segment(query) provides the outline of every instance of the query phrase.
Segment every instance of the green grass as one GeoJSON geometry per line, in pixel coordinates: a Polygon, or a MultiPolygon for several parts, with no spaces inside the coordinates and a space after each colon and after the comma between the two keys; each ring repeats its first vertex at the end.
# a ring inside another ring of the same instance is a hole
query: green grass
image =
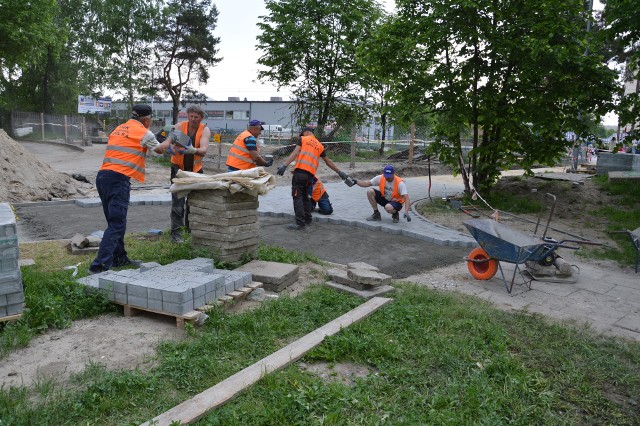
{"type": "MultiPolygon", "coordinates": [[[[403,284],[393,301],[368,318],[328,338],[301,360],[305,362],[352,363],[369,368],[372,374],[357,380],[352,386],[324,380],[293,365],[269,375],[230,402],[206,416],[198,424],[217,425],[328,424],[540,424],[635,424],[640,416],[640,344],[598,336],[587,329],[547,323],[541,316],[499,311],[472,297],[445,293],[403,284]]],[[[166,342],[157,346],[157,362],[149,371],[108,371],[96,362],[74,377],[71,388],[45,382],[31,388],[0,389],[0,419],[7,424],[137,424],[156,416],[362,303],[358,299],[316,285],[296,298],[285,297],[262,304],[258,309],[234,315],[218,310],[209,311],[210,320],[181,342],[166,342]]]]}
{"type": "MultiPolygon", "coordinates": [[[[640,226],[640,186],[627,182],[609,182],[608,176],[598,176],[593,179],[601,189],[614,200],[590,212],[596,222],[601,223],[607,223],[607,231],[619,231],[623,229],[634,230],[640,226]]],[[[628,234],[611,234],[611,238],[616,241],[619,248],[608,247],[580,250],[580,254],[589,257],[614,260],[623,265],[631,266],[635,265],[635,250],[628,234]]]]}

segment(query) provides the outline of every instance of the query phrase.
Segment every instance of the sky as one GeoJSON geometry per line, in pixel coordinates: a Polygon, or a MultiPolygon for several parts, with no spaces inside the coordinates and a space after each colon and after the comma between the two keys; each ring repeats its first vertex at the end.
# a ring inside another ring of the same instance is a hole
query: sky
{"type": "MultiPolygon", "coordinates": [[[[286,89],[279,90],[275,85],[258,81],[257,76],[260,66],[256,63],[262,53],[256,49],[258,30],[257,24],[259,17],[268,14],[263,0],[214,0],[219,12],[217,28],[214,33],[220,38],[219,55],[223,60],[211,69],[208,83],[197,88],[212,100],[225,100],[229,97],[239,97],[242,101],[245,97],[251,101],[268,100],[272,97],[282,97],[285,101],[291,98],[291,92],[286,89]]],[[[390,13],[395,8],[395,0],[379,0],[390,13]]],[[[608,114],[604,119],[604,125],[615,125],[618,118],[614,115],[608,114]]],[[[598,0],[594,0],[594,9],[601,9],[602,5],[598,0]]]]}

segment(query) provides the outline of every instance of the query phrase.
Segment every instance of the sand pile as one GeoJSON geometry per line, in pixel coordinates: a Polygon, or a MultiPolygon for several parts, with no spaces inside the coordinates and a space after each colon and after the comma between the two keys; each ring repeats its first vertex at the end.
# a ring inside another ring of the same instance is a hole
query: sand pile
{"type": "Polygon", "coordinates": [[[0,202],[46,201],[58,198],[74,198],[86,195],[91,190],[92,185],[77,181],[65,174],[53,170],[49,165],[42,162],[6,134],[4,130],[0,129],[0,202]]]}

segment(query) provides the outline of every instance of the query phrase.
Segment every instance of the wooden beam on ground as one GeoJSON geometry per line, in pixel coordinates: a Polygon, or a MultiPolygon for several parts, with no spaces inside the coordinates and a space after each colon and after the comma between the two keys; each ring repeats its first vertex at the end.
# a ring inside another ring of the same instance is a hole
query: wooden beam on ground
{"type": "Polygon", "coordinates": [[[281,369],[296,361],[309,351],[321,344],[325,337],[336,334],[342,329],[367,317],[381,307],[393,300],[389,298],[374,297],[361,305],[290,344],[226,379],[201,393],[143,424],[140,426],[159,426],[175,424],[190,424],[202,418],[212,410],[222,405],[250,386],[257,382],[267,374],[281,369]]]}

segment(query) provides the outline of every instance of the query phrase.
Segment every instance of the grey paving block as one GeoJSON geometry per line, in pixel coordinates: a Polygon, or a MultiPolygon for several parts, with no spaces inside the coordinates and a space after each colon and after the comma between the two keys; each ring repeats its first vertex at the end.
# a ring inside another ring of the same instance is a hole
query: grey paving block
{"type": "Polygon", "coordinates": [[[175,289],[169,289],[163,290],[163,302],[182,304],[193,300],[193,293],[191,289],[186,287],[177,287],[176,285],[175,289]]]}
{"type": "Polygon", "coordinates": [[[87,208],[101,207],[102,205],[100,198],[87,198],[85,199],[79,199],[75,200],[76,205],[80,207],[87,208]]]}
{"type": "Polygon", "coordinates": [[[153,310],[162,312],[163,308],[163,304],[162,300],[152,299],[148,299],[147,302],[147,308],[153,310]]]}
{"type": "Polygon", "coordinates": [[[134,284],[130,283],[126,285],[126,292],[128,297],[141,298],[148,299],[148,286],[141,283],[139,284],[134,284]]]}
{"type": "Polygon", "coordinates": [[[257,214],[248,216],[233,218],[225,218],[207,215],[197,214],[190,212],[189,219],[190,223],[199,223],[216,225],[222,227],[227,226],[231,226],[254,223],[258,222],[258,218],[257,214]]]}
{"type": "Polygon", "coordinates": [[[193,304],[193,300],[189,300],[189,301],[182,303],[163,302],[163,307],[162,311],[168,313],[179,315],[185,314],[193,310],[194,308],[193,304]]]}
{"type": "Polygon", "coordinates": [[[10,305],[23,303],[25,299],[24,294],[21,290],[20,292],[11,293],[6,295],[6,306],[10,305]]]}
{"type": "Polygon", "coordinates": [[[347,274],[350,279],[360,284],[364,284],[376,286],[386,285],[390,283],[392,277],[388,275],[381,273],[377,271],[365,269],[348,269],[347,274]]]}
{"type": "Polygon", "coordinates": [[[207,304],[206,297],[205,299],[204,294],[202,297],[194,298],[193,301],[193,309],[196,309],[202,307],[207,304]]]}
{"type": "Polygon", "coordinates": [[[19,303],[17,304],[7,305],[6,308],[7,316],[10,316],[20,314],[24,311],[24,305],[23,303],[19,303]]]}
{"type": "Polygon", "coordinates": [[[0,306],[5,307],[7,304],[7,296],[5,295],[0,295],[0,306]]]}
{"type": "Polygon", "coordinates": [[[280,292],[296,282],[298,279],[298,275],[296,274],[285,280],[277,283],[263,283],[263,288],[267,291],[276,292],[280,292]]]}
{"type": "Polygon", "coordinates": [[[265,284],[272,284],[277,285],[293,276],[297,277],[299,273],[299,267],[295,265],[285,264],[285,263],[254,260],[233,270],[235,271],[250,272],[253,280],[261,282],[265,284]]]}
{"type": "Polygon", "coordinates": [[[370,299],[374,297],[381,296],[389,293],[395,291],[394,287],[387,285],[379,286],[372,290],[361,290],[355,289],[351,287],[330,281],[325,283],[325,285],[338,291],[349,294],[355,295],[361,297],[366,300],[370,299]]]}
{"type": "Polygon", "coordinates": [[[341,269],[337,269],[333,268],[327,270],[327,274],[331,280],[337,283],[350,286],[358,284],[347,276],[347,270],[341,269]]]}
{"type": "Polygon", "coordinates": [[[350,269],[356,269],[369,270],[379,272],[379,268],[375,266],[368,264],[364,262],[352,262],[347,264],[347,268],[350,269]]]}
{"type": "Polygon", "coordinates": [[[127,294],[127,304],[133,306],[144,308],[148,308],[148,300],[146,296],[144,297],[134,296],[129,294],[128,296],[127,294]]]}
{"type": "Polygon", "coordinates": [[[6,305],[0,305],[0,318],[6,317],[8,316],[7,313],[6,305]]]}
{"type": "Polygon", "coordinates": [[[5,295],[18,292],[22,292],[23,291],[22,282],[17,280],[12,282],[7,282],[0,284],[0,295],[5,295]]]}

